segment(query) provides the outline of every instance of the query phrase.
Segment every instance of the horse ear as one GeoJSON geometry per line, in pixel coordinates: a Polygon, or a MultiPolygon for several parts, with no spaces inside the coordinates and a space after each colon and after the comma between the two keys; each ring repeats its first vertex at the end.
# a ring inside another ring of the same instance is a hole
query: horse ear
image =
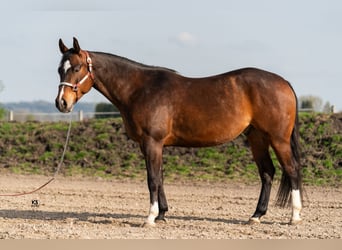
{"type": "Polygon", "coordinates": [[[63,54],[67,52],[68,50],[68,49],[63,42],[62,39],[59,39],[59,48],[61,53],[63,54]]]}
{"type": "Polygon", "coordinates": [[[73,38],[73,46],[76,53],[79,53],[81,49],[80,48],[78,41],[74,36],[73,38]]]}

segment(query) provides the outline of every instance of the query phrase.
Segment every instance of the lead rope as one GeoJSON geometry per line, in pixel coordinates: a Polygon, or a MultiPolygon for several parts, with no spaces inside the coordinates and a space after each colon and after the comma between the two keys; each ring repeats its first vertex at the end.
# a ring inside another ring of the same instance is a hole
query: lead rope
{"type": "Polygon", "coordinates": [[[35,189],[31,191],[24,192],[11,194],[0,194],[0,196],[21,196],[31,194],[36,192],[40,190],[46,186],[54,180],[57,176],[60,170],[64,160],[64,158],[69,140],[70,136],[72,121],[72,115],[70,112],[70,117],[68,129],[65,143],[62,155],[60,161],[54,174],[52,178],[47,181],[47,182],[35,189]]]}

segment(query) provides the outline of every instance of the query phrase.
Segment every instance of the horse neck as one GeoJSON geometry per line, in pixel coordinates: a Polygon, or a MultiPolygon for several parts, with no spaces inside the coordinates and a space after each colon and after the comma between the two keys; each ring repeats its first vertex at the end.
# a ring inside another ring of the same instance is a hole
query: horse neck
{"type": "Polygon", "coordinates": [[[128,104],[129,106],[131,96],[142,86],[144,74],[143,75],[143,70],[136,67],[127,62],[123,58],[117,57],[113,55],[96,52],[91,52],[90,55],[92,57],[95,82],[94,87],[115,105],[120,110],[124,109],[128,104]]]}

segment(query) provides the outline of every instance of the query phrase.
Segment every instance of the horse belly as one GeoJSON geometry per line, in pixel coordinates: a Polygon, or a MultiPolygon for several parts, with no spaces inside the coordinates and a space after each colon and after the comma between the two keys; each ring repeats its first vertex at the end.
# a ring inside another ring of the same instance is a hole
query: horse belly
{"type": "Polygon", "coordinates": [[[242,120],[238,122],[218,121],[207,120],[203,121],[199,120],[192,120],[192,122],[180,124],[173,126],[173,137],[171,141],[166,144],[177,146],[202,147],[207,146],[213,146],[221,144],[232,140],[239,136],[248,126],[249,122],[242,120]]]}

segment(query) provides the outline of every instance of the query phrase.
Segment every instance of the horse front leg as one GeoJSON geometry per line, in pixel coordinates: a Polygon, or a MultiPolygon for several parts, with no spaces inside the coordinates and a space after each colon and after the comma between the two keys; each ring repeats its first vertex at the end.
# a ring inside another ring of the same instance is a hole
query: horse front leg
{"type": "Polygon", "coordinates": [[[141,148],[145,158],[147,173],[147,177],[148,185],[150,196],[150,209],[149,214],[143,226],[155,226],[155,220],[164,220],[165,213],[168,209],[168,207],[164,191],[163,184],[162,159],[162,154],[163,144],[154,140],[155,139],[148,137],[150,138],[145,139],[141,148]]]}
{"type": "Polygon", "coordinates": [[[160,221],[162,222],[166,222],[165,215],[165,214],[168,210],[168,206],[165,193],[164,191],[163,182],[163,172],[161,173],[162,177],[162,182],[160,186],[159,185],[158,194],[158,203],[159,213],[155,220],[156,222],[160,221]]]}

